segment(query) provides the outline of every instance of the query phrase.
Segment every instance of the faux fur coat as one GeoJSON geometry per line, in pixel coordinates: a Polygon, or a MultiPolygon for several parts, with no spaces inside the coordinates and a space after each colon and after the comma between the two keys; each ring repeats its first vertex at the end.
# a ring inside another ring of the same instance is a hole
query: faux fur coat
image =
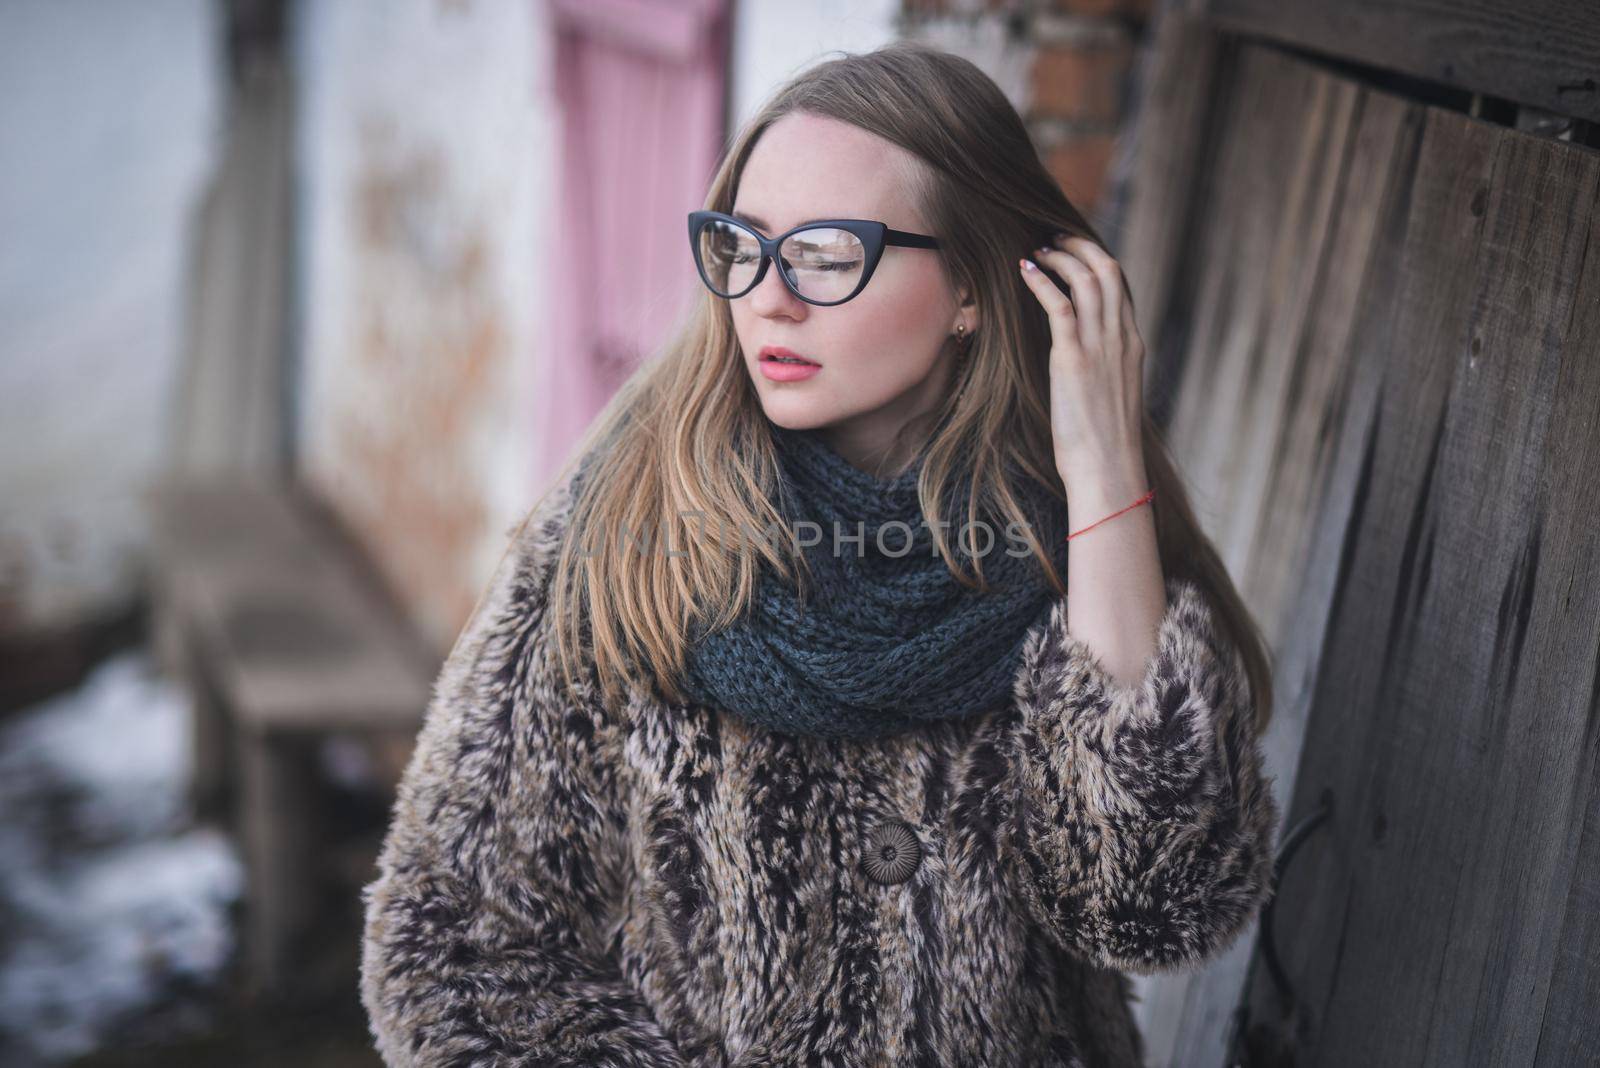
{"type": "Polygon", "coordinates": [[[1089,649],[1067,631],[1064,598],[1029,633],[1011,704],[987,715],[864,744],[780,736],[701,706],[670,707],[634,694],[624,714],[561,699],[544,606],[549,573],[570,506],[570,484],[555,490],[518,534],[438,677],[414,754],[402,777],[374,880],[366,888],[360,994],[378,1050],[390,1066],[1124,1066],[1143,1060],[1125,973],[1188,967],[1232,943],[1268,895],[1278,809],[1262,767],[1242,658],[1224,639],[1198,586],[1169,576],[1157,650],[1136,690],[1119,687],[1089,649]]]}

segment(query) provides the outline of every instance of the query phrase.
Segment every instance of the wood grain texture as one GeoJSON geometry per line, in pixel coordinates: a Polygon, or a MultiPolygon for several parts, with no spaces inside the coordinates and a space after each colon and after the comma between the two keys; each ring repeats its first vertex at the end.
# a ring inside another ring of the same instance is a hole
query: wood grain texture
{"type": "Polygon", "coordinates": [[[1198,0],[1218,26],[1230,32],[1275,40],[1323,54],[1432,81],[1464,91],[1488,94],[1590,121],[1600,121],[1600,7],[1587,0],[1454,0],[1447,4],[1415,0],[1198,0]]]}
{"type": "MultiPolygon", "coordinates": [[[[1600,240],[1600,153],[1485,123],[1366,87],[1273,47],[1219,34],[1200,43],[1208,102],[1174,101],[1139,137],[1174,142],[1140,164],[1130,215],[1128,270],[1148,311],[1155,377],[1169,379],[1167,432],[1203,520],[1272,643],[1279,703],[1264,745],[1268,769],[1290,794],[1290,826],[1332,789],[1337,811],[1304,847],[1277,894],[1275,930],[1304,1015],[1288,1021],[1264,971],[1249,990],[1252,1019],[1290,1034],[1298,1064],[1560,1064],[1592,1061],[1600,1048],[1588,1006],[1600,984],[1600,780],[1596,776],[1600,603],[1593,510],[1600,484],[1600,240]]],[[[1139,991],[1159,1020],[1140,1019],[1163,1063],[1217,1063],[1246,956],[1217,958],[1197,977],[1162,977],[1139,991]]],[[[1172,56],[1151,69],[1184,69],[1172,56]]]]}

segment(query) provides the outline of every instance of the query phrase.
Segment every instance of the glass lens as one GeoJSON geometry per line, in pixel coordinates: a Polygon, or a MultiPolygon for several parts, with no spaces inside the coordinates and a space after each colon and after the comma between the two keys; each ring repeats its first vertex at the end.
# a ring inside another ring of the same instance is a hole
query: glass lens
{"type": "Polygon", "coordinates": [[[698,252],[703,270],[714,291],[725,297],[740,293],[750,285],[759,263],[760,246],[752,233],[743,228],[721,220],[709,220],[700,227],[698,239],[698,252]]]}
{"type": "Polygon", "coordinates": [[[808,298],[821,301],[837,301],[846,298],[857,288],[865,266],[866,252],[862,241],[850,231],[827,227],[817,227],[800,231],[786,239],[780,247],[780,252],[788,267],[788,275],[802,294],[808,298]]]}
{"type": "MultiPolygon", "coordinates": [[[[865,269],[866,249],[860,239],[850,231],[829,227],[811,227],[791,235],[780,245],[780,265],[796,290],[808,299],[826,302],[840,301],[853,294],[865,269]]],[[[699,249],[701,264],[715,291],[724,297],[742,294],[753,282],[761,251],[753,232],[721,220],[711,220],[699,230],[699,249]]]]}

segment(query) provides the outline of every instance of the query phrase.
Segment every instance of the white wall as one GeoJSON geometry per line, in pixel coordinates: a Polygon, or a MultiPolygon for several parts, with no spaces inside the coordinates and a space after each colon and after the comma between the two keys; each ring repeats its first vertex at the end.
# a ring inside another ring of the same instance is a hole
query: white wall
{"type": "Polygon", "coordinates": [[[782,0],[735,0],[732,76],[733,102],[731,122],[735,130],[747,120],[771,91],[825,53],[840,49],[850,52],[868,51],[895,38],[893,21],[901,7],[901,0],[822,0],[798,4],[782,0]]]}
{"type": "Polygon", "coordinates": [[[219,133],[216,12],[208,0],[142,0],[138,4],[71,0],[7,0],[0,4],[0,353],[0,630],[67,623],[117,606],[134,591],[148,526],[137,494],[162,463],[181,341],[183,280],[189,214],[212,164],[219,133]]]}
{"type": "Polygon", "coordinates": [[[542,2],[447,3],[430,0],[307,0],[296,9],[294,58],[299,84],[298,137],[300,364],[298,431],[303,472],[356,528],[436,644],[448,646],[506,544],[506,532],[535,496],[530,384],[541,351],[546,271],[559,268],[546,257],[555,171],[556,118],[550,98],[542,2]]]}

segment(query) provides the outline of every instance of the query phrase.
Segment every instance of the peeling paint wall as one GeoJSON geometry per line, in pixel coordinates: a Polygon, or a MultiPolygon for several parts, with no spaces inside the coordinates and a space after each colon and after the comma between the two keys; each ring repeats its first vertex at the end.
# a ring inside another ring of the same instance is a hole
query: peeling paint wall
{"type": "Polygon", "coordinates": [[[300,91],[298,306],[301,361],[297,373],[298,464],[303,477],[325,495],[362,540],[436,648],[448,649],[507,543],[507,536],[537,495],[529,391],[540,350],[542,272],[559,267],[543,258],[554,177],[554,114],[546,84],[546,47],[539,3],[310,0],[297,9],[294,48],[300,91]]]}

